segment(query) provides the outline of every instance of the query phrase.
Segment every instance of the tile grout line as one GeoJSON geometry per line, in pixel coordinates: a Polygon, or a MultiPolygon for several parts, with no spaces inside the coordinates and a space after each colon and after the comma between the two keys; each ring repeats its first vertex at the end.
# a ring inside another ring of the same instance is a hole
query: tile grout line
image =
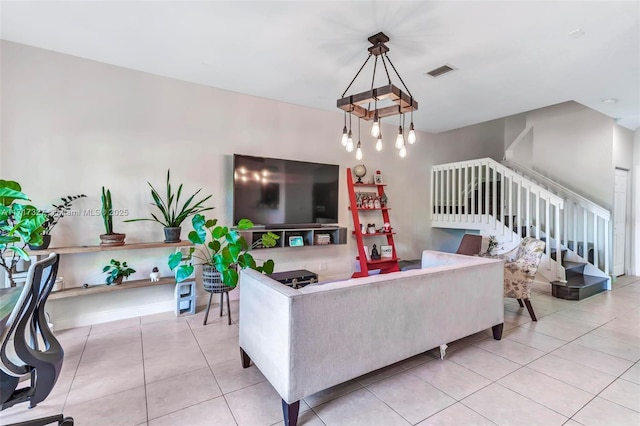
{"type": "MultiPolygon", "coordinates": [[[[418,422],[419,423],[427,419],[432,417],[457,403],[462,403],[462,400],[472,395],[496,382],[483,376],[478,373],[463,366],[454,362],[457,365],[462,368],[489,380],[489,383],[461,399],[458,399],[454,396],[439,388],[434,384],[430,382],[410,371],[416,368],[429,362],[433,362],[444,361],[439,359],[433,359],[404,371],[393,375],[375,382],[376,383],[401,373],[405,372],[417,378],[425,383],[429,385],[451,398],[455,401],[453,404],[449,405],[427,417],[423,419],[418,422]]],[[[489,419],[477,412],[471,408],[465,405],[465,406],[477,414],[491,422],[491,423],[496,424],[489,419]]],[[[368,388],[365,385],[364,388],[368,388]]],[[[450,362],[454,361],[448,360],[450,362]]],[[[376,394],[372,392],[375,395],[376,394]]]]}
{"type": "MultiPolygon", "coordinates": [[[[629,408],[608,399],[600,396],[605,390],[618,380],[620,380],[622,375],[626,373],[627,371],[633,367],[633,365],[628,368],[604,388],[596,394],[577,411],[570,417],[570,420],[574,420],[574,416],[584,409],[588,405],[597,398],[599,397],[605,400],[623,408],[629,409],[629,408]]],[[[633,411],[638,412],[638,411],[630,409],[633,411]]]]}
{"type": "MultiPolygon", "coordinates": [[[[376,395],[374,392],[366,387],[363,387],[366,391],[370,393],[371,395],[390,409],[401,418],[411,425],[415,424],[411,422],[387,403],[376,395]]],[[[419,421],[423,421],[425,419],[423,419],[419,421]]]]}
{"type": "MultiPolygon", "coordinates": [[[[509,388],[497,382],[509,375],[514,373],[526,367],[533,362],[547,355],[549,355],[561,348],[568,345],[583,336],[603,326],[617,318],[612,319],[588,332],[575,338],[574,340],[568,341],[564,344],[550,352],[545,353],[545,355],[537,358],[526,364],[522,365],[517,369],[501,377],[497,380],[491,382],[501,386],[508,390],[513,392],[532,402],[542,406],[564,417],[568,417],[563,414],[558,412],[551,408],[539,402],[533,400],[527,396],[521,394],[516,391],[509,388]]],[[[578,410],[570,417],[567,419],[573,419],[573,417],[589,403],[597,397],[607,388],[614,382],[620,378],[620,375],[616,378],[597,394],[578,410]]],[[[567,385],[583,391],[587,393],[591,394],[591,392],[586,391],[568,383],[564,381],[548,375],[542,372],[536,371],[538,370],[533,370],[550,378],[558,381],[567,385]]],[[[494,355],[498,356],[511,362],[515,362],[505,357],[486,350],[480,347],[476,346],[476,342],[466,346],[473,346],[484,351],[494,355]]],[[[484,387],[463,398],[465,399],[472,395],[489,386],[488,385],[484,387]]],[[[475,371],[469,370],[487,379],[491,380],[491,379],[475,371]]],[[[461,367],[467,368],[457,363],[455,360],[448,360],[455,363],[461,367]]],[[[556,337],[547,335],[543,333],[539,333],[546,335],[544,336],[552,337],[559,340],[563,340],[556,337]]],[[[584,347],[598,352],[603,353],[592,348],[584,347]]],[[[527,329],[533,332],[537,332],[535,330],[527,329]]],[[[629,369],[633,367],[633,365],[628,368],[625,372],[629,369]]],[[[609,374],[610,376],[615,377],[615,376],[609,374]]],[[[472,409],[472,408],[467,406],[467,408],[472,409]]],[[[532,349],[540,350],[536,348],[532,349]]],[[[559,357],[565,359],[567,358],[561,357],[559,357]]],[[[462,400],[458,401],[462,403],[462,400]]],[[[609,353],[605,355],[610,355],[609,353]]],[[[557,354],[553,356],[558,356],[557,354]]],[[[615,357],[621,359],[623,358],[615,357]]],[[[624,361],[629,361],[628,359],[624,361]]],[[[583,365],[582,363],[578,365],[583,365]]],[[[593,368],[592,366],[588,368],[593,368]]],[[[600,370],[595,370],[600,372],[600,370]]],[[[560,312],[558,311],[553,313],[560,312]]],[[[601,372],[607,374],[607,373],[601,372]]],[[[519,327],[521,326],[516,326],[519,327]]],[[[587,367],[589,366],[584,366],[587,367]]],[[[609,401],[612,402],[614,401],[609,401]]],[[[616,404],[619,405],[621,404],[616,404]]]]}
{"type": "Polygon", "coordinates": [[[76,378],[77,372],[79,368],[82,361],[88,340],[92,327],[93,326],[89,326],[89,331],[86,336],[85,340],[80,356],[80,358],[76,367],[67,392],[64,398],[63,406],[62,407],[62,411],[64,411],[67,406],[68,397],[71,391],[71,389],[76,378]]]}
{"type": "Polygon", "coordinates": [[[140,316],[140,322],[139,327],[141,348],[142,366],[143,381],[144,389],[145,411],[146,423],[148,426],[149,418],[149,406],[148,402],[147,383],[146,378],[145,359],[144,352],[145,354],[144,344],[144,340],[142,336],[142,320],[140,316]]]}
{"type": "MultiPolygon", "coordinates": [[[[592,367],[587,366],[583,364],[577,363],[578,364],[585,367],[591,368],[597,371],[615,378],[606,386],[602,390],[595,394],[575,386],[562,380],[555,378],[537,370],[532,370],[545,376],[558,381],[566,385],[573,387],[589,394],[593,395],[593,397],[577,410],[573,415],[569,417],[569,420],[573,420],[573,417],[599,396],[603,392],[617,380],[630,369],[635,365],[635,363],[630,366],[622,373],[617,377],[608,373],[603,372],[592,367]]],[[[571,362],[571,360],[558,355],[551,353],[574,342],[578,339],[590,333],[595,330],[604,326],[610,322],[618,318],[618,317],[612,319],[582,335],[581,335],[570,341],[568,341],[564,344],[550,352],[544,355],[553,355],[566,360],[571,362]]],[[[631,362],[631,361],[608,354],[589,347],[583,346],[578,343],[576,344],[585,348],[591,350],[623,360],[631,362]]],[[[532,400],[526,396],[521,394],[509,388],[506,388],[530,400],[532,400]]],[[[617,405],[626,408],[628,408],[607,399],[602,398],[617,405]]],[[[558,412],[543,404],[537,403],[555,412],[558,412]]],[[[523,366],[523,368],[535,361],[534,360],[529,363],[523,366]]],[[[536,358],[536,360],[542,358],[542,357],[536,358]]],[[[530,330],[534,332],[536,330],[530,330]]],[[[630,311],[625,311],[626,313],[630,311]]],[[[544,334],[543,332],[539,334],[544,334]]],[[[562,340],[561,338],[557,340],[562,340]]],[[[548,336],[551,337],[556,337],[552,336],[548,336]]],[[[520,370],[519,369],[513,372],[520,370]]],[[[500,384],[501,386],[506,387],[500,384]]],[[[560,413],[559,414],[564,415],[560,413]]]]}
{"type": "MultiPolygon", "coordinates": [[[[453,399],[454,403],[450,404],[443,408],[420,420],[416,423],[412,423],[406,418],[395,410],[391,406],[381,399],[370,389],[366,386],[363,387],[368,390],[371,394],[390,408],[406,421],[413,425],[416,425],[434,416],[440,412],[445,410],[448,408],[453,406],[459,402],[458,400],[433,384],[428,382],[415,374],[411,373],[411,370],[405,370],[401,372],[394,374],[388,377],[398,376],[398,374],[405,373],[409,374],[413,376],[427,384],[433,388],[444,394],[450,398],[453,399]]],[[[386,378],[370,384],[378,383],[388,378],[387,376],[386,378]]],[[[417,367],[426,363],[423,363],[416,366],[417,367]]]]}
{"type": "MultiPolygon", "coordinates": [[[[623,375],[625,374],[638,363],[636,362],[629,367],[625,370],[617,377],[597,394],[595,396],[592,400],[588,401],[590,402],[597,397],[599,397],[605,400],[624,408],[629,409],[635,412],[640,413],[640,411],[626,407],[616,402],[601,396],[600,395],[614,383],[619,380],[621,380],[638,385],[639,387],[640,385],[622,378],[623,375]]],[[[584,408],[583,406],[581,409],[584,408]]]]}
{"type": "MultiPolygon", "coordinates": [[[[555,336],[552,336],[541,331],[533,330],[529,328],[525,328],[525,329],[559,340],[565,341],[565,344],[553,350],[556,350],[564,346],[567,344],[575,342],[579,338],[583,337],[592,332],[603,327],[614,320],[618,319],[618,316],[590,330],[585,333],[578,336],[571,340],[566,341],[555,336]]],[[[630,362],[634,362],[617,356],[606,353],[590,347],[583,346],[584,347],[608,355],[630,362]]],[[[618,343],[623,343],[608,338],[596,335],[597,336],[610,341],[618,343]]],[[[575,343],[581,346],[579,343],[575,343]]]]}
{"type": "MultiPolygon", "coordinates": [[[[196,337],[193,329],[190,322],[186,321],[190,331],[195,340],[197,345],[200,350],[201,355],[204,357],[210,372],[216,382],[216,384],[220,390],[221,395],[224,400],[228,410],[232,417],[236,425],[238,425],[238,421],[230,406],[225,394],[222,390],[214,373],[210,363],[209,363],[200,343],[196,337]]],[[[214,399],[216,398],[211,398],[214,399]]]]}
{"type": "MultiPolygon", "coordinates": [[[[147,420],[154,420],[162,418],[172,414],[183,410],[200,404],[206,402],[222,397],[224,397],[221,390],[221,395],[188,405],[179,409],[174,410],[162,415],[162,416],[155,417],[147,420]]],[[[151,383],[152,384],[167,380],[173,379],[184,375],[192,373],[193,371],[184,373],[174,376],[167,377],[156,381],[151,383]]],[[[189,322],[185,318],[185,320],[193,336],[193,331],[189,322]]],[[[194,334],[194,338],[199,345],[197,339],[194,334]]],[[[211,370],[213,376],[215,381],[215,376],[211,370]]],[[[145,390],[146,388],[146,379],[145,381],[145,390]]],[[[232,411],[229,409],[230,413],[232,411]]],[[[210,365],[207,366],[210,368],[210,365]]],[[[201,368],[204,369],[205,367],[201,368]]],[[[217,385],[217,379],[216,382],[217,385]]],[[[193,370],[196,371],[198,370],[193,370]]],[[[233,417],[233,412],[232,415],[233,417]]],[[[235,417],[234,420],[235,422],[235,417]]]]}
{"type": "MultiPolygon", "coordinates": [[[[433,384],[411,372],[411,369],[405,371],[414,376],[438,390],[456,401],[456,403],[452,404],[433,414],[425,419],[421,420],[421,422],[456,404],[457,403],[461,403],[466,407],[483,418],[494,424],[497,424],[492,421],[480,413],[479,413],[472,408],[463,403],[463,400],[477,393],[493,384],[497,384],[504,387],[495,380],[493,380],[484,376],[479,373],[459,364],[454,361],[449,360],[447,361],[452,362],[461,368],[462,368],[480,376],[481,377],[489,381],[489,383],[479,388],[461,399],[458,399],[454,396],[439,388],[433,384]]],[[[519,368],[508,374],[498,379],[500,380],[508,375],[513,373],[525,367],[521,365],[519,368]]],[[[431,362],[444,361],[444,360],[435,359],[427,362],[431,362]]],[[[524,397],[528,400],[531,398],[524,397]]],[[[539,404],[546,408],[546,406],[539,404]]],[[[471,346],[471,344],[466,346],[471,346]]],[[[418,367],[419,365],[415,367],[414,368],[418,367]]],[[[505,387],[506,389],[511,390],[509,389],[505,387]]]]}

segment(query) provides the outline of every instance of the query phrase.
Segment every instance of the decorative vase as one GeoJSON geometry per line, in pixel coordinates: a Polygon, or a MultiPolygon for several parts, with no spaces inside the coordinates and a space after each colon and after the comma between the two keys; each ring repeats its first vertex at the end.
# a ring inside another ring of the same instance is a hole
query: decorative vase
{"type": "Polygon", "coordinates": [[[111,234],[101,234],[100,237],[101,241],[100,246],[120,246],[125,244],[124,241],[127,234],[117,233],[113,233],[111,234]]]}
{"type": "Polygon", "coordinates": [[[202,278],[204,290],[208,292],[215,293],[220,293],[226,291],[228,291],[232,288],[227,286],[223,283],[221,274],[214,266],[208,265],[202,265],[202,278]]]}
{"type": "Polygon", "coordinates": [[[51,235],[42,235],[43,241],[41,245],[34,245],[30,244],[28,245],[30,250],[43,250],[48,248],[51,242],[51,235]]]}
{"type": "Polygon", "coordinates": [[[181,227],[165,227],[164,230],[165,235],[165,239],[164,242],[167,243],[171,243],[180,242],[181,227]]]}

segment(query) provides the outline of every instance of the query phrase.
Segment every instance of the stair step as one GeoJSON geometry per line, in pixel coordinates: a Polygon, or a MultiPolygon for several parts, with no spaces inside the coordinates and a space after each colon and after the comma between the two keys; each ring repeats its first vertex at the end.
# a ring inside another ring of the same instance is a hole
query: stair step
{"type": "Polygon", "coordinates": [[[606,287],[608,279],[589,275],[573,275],[567,277],[567,283],[562,283],[558,281],[552,282],[552,296],[567,300],[581,300],[606,290],[606,287]]]}
{"type": "Polygon", "coordinates": [[[562,265],[565,269],[567,276],[579,275],[583,275],[584,268],[587,264],[586,263],[578,262],[565,261],[562,265]]]}

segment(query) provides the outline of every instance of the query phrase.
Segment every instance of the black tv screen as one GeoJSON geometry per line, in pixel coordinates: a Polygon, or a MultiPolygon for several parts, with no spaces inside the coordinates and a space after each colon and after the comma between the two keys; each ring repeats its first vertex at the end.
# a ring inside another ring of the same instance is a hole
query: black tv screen
{"type": "Polygon", "coordinates": [[[255,225],[301,227],[322,224],[338,224],[338,210],[339,166],[335,165],[251,156],[234,154],[234,187],[233,198],[234,202],[233,215],[234,226],[243,218],[250,219],[255,225]]]}

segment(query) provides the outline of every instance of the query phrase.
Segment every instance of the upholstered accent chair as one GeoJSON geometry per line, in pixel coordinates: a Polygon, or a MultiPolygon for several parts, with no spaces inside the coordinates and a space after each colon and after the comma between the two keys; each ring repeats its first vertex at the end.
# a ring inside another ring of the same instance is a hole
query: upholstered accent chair
{"type": "Polygon", "coordinates": [[[456,254],[471,255],[478,255],[481,250],[482,241],[483,237],[481,235],[471,234],[464,234],[456,254]]]}
{"type": "Polygon", "coordinates": [[[504,297],[517,298],[520,307],[526,307],[533,321],[537,321],[533,308],[530,301],[531,290],[535,276],[545,248],[545,242],[536,239],[531,237],[525,237],[517,247],[510,251],[500,255],[496,256],[505,260],[504,269],[504,297]]]}

